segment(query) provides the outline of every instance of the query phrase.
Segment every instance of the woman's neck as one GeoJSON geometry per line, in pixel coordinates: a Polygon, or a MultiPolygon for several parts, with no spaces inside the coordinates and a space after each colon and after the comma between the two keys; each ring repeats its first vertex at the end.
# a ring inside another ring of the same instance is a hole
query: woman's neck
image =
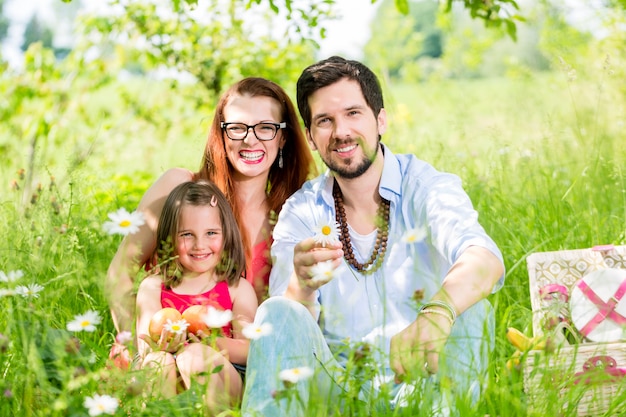
{"type": "Polygon", "coordinates": [[[238,202],[244,207],[257,207],[265,203],[266,198],[267,176],[259,176],[255,177],[247,177],[239,179],[235,179],[235,184],[234,189],[238,202]]]}
{"type": "Polygon", "coordinates": [[[269,207],[267,201],[266,186],[267,188],[267,176],[258,176],[251,178],[246,178],[236,182],[235,187],[235,191],[240,213],[240,217],[244,228],[242,232],[247,234],[247,239],[250,245],[254,246],[260,242],[267,239],[269,231],[269,207]]]}

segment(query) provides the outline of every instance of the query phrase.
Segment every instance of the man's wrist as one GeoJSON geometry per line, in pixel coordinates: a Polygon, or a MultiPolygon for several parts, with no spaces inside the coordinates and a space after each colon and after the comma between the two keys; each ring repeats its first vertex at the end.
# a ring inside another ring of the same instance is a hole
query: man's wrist
{"type": "Polygon", "coordinates": [[[432,300],[422,305],[418,314],[435,314],[439,315],[444,316],[448,319],[452,326],[456,320],[457,316],[456,310],[454,308],[451,304],[441,300],[432,300]]]}

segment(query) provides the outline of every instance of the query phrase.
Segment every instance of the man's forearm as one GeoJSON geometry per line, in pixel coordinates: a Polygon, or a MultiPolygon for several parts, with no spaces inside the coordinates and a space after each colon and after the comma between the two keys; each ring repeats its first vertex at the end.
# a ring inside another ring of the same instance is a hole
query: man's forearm
{"type": "Polygon", "coordinates": [[[477,302],[488,296],[497,282],[504,272],[504,267],[499,259],[492,253],[485,248],[472,246],[465,250],[465,251],[450,270],[443,283],[442,290],[432,298],[437,299],[451,304],[459,315],[477,302]]]}

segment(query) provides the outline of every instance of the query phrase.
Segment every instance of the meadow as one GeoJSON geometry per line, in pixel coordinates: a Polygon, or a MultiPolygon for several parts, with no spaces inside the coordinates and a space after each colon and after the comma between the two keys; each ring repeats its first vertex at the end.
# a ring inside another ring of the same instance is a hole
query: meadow
{"type": "MultiPolygon", "coordinates": [[[[158,401],[142,407],[141,375],[108,368],[107,357],[115,333],[103,292],[105,271],[122,237],[105,233],[102,228],[108,214],[122,207],[133,211],[145,189],[168,167],[179,166],[197,170],[211,114],[211,102],[196,104],[186,100],[185,85],[171,91],[164,82],[142,79],[119,80],[102,89],[73,90],[68,100],[53,105],[35,100],[23,103],[10,122],[1,127],[0,197],[0,279],[0,416],[86,416],[85,398],[98,394],[112,395],[121,402],[115,415],[150,416],[203,416],[201,405],[192,396],[176,402],[158,401]],[[93,331],[70,332],[66,327],[77,315],[96,310],[101,319],[93,331]],[[33,140],[44,131],[46,140],[33,140]]],[[[600,244],[626,244],[626,187],[624,133],[626,118],[626,95],[621,68],[612,68],[601,58],[586,63],[586,69],[560,68],[551,72],[498,79],[438,80],[412,85],[386,84],[386,105],[390,118],[390,130],[382,139],[397,152],[412,152],[442,170],[459,174],[480,215],[480,221],[504,253],[507,272],[504,288],[490,297],[497,314],[496,342],[485,395],[476,407],[460,411],[463,416],[557,415],[567,398],[557,398],[558,387],[546,386],[546,410],[538,415],[528,408],[520,373],[505,366],[514,349],[505,337],[507,327],[515,327],[530,335],[532,328],[526,257],[533,252],[586,248],[600,244]]],[[[332,405],[312,404],[311,415],[332,415],[332,405]]],[[[355,404],[345,415],[365,415],[371,412],[355,404]]],[[[393,411],[383,415],[416,415],[416,408],[393,411]]],[[[617,395],[614,402],[618,408],[625,395],[617,395]]],[[[563,415],[576,415],[570,406],[563,415]]],[[[419,415],[429,415],[424,406],[419,415]]]]}

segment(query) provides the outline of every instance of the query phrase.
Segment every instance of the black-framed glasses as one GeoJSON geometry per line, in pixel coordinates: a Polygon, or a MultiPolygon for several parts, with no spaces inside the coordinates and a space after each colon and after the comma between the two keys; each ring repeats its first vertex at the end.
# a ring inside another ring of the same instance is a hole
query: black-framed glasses
{"type": "Polygon", "coordinates": [[[249,129],[252,129],[257,139],[261,141],[268,141],[273,140],[276,136],[278,129],[282,129],[286,128],[286,122],[278,123],[264,122],[253,125],[249,125],[242,123],[235,123],[221,122],[220,126],[225,132],[229,139],[234,140],[244,140],[248,134],[249,129]]]}

